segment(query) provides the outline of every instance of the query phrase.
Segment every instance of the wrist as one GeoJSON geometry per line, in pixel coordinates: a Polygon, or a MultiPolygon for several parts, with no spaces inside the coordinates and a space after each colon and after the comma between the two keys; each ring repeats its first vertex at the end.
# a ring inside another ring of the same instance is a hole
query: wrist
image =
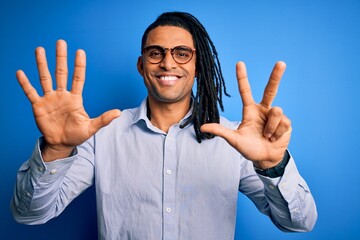
{"type": "Polygon", "coordinates": [[[47,144],[44,140],[40,147],[42,158],[44,162],[50,162],[55,160],[58,159],[69,157],[72,153],[74,149],[74,147],[72,146],[55,146],[47,144]]]}
{"type": "Polygon", "coordinates": [[[285,170],[285,168],[288,163],[290,159],[290,156],[287,150],[286,150],[283,157],[281,161],[274,166],[269,168],[260,168],[254,164],[254,168],[257,173],[264,176],[272,178],[274,178],[282,176],[285,170]]]}

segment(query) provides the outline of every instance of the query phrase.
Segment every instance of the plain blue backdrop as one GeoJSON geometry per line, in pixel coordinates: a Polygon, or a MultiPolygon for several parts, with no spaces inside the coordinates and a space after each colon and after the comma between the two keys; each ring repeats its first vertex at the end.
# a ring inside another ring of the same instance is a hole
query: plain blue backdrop
{"type": "Polygon", "coordinates": [[[328,1],[307,0],[299,1],[284,0],[262,1],[225,1],[188,0],[180,1],[105,1],[23,1],[15,0],[0,2],[0,95],[1,117],[0,218],[0,239],[95,239],[97,234],[94,188],[91,188],[78,198],[57,218],[44,225],[28,226],[17,224],[12,218],[9,207],[17,170],[22,163],[29,157],[36,140],[40,136],[33,118],[30,104],[16,81],[15,75],[16,69],[23,69],[40,92],[33,50],[40,45],[46,48],[51,71],[54,71],[55,41],[61,38],[69,42],[69,66],[73,65],[75,49],[82,48],[87,52],[87,75],[84,93],[84,104],[90,116],[94,117],[109,109],[116,108],[122,109],[137,106],[147,94],[136,68],[136,61],[140,51],[140,39],[145,28],[162,12],[176,10],[189,12],[197,16],[207,29],[218,50],[227,86],[232,98],[225,98],[225,116],[232,120],[240,120],[242,107],[237,88],[235,73],[235,62],[242,60],[247,64],[249,78],[255,99],[259,101],[271,70],[277,59],[287,62],[287,69],[274,104],[282,107],[294,125],[290,149],[295,158],[298,168],[310,187],[317,203],[319,217],[315,229],[309,233],[283,233],[274,227],[268,218],[260,214],[249,200],[240,194],[237,213],[236,239],[360,239],[360,191],[359,156],[357,152],[360,148],[359,106],[360,68],[360,2],[356,0],[328,1]]]}

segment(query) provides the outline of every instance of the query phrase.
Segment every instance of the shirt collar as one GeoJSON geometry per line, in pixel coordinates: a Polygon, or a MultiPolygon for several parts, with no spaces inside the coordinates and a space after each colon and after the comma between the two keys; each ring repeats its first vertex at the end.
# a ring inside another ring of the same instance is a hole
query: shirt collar
{"type": "MultiPolygon", "coordinates": [[[[147,103],[147,98],[145,98],[140,105],[134,116],[134,120],[133,124],[135,124],[141,121],[143,121],[146,123],[147,127],[151,129],[155,128],[152,124],[147,116],[147,110],[148,112],[147,103]]],[[[191,106],[189,110],[185,116],[180,120],[179,125],[184,124],[191,115],[193,111],[194,106],[193,101],[193,97],[191,100],[191,106]]],[[[188,125],[184,128],[186,128],[193,124],[192,123],[188,125]]]]}

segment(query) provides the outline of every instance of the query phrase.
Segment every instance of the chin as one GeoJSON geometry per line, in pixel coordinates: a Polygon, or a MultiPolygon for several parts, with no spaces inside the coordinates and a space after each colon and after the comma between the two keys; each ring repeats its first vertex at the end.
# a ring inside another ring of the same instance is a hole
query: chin
{"type": "Polygon", "coordinates": [[[188,99],[190,99],[190,95],[188,96],[170,96],[159,95],[155,96],[150,97],[157,102],[166,103],[170,103],[168,104],[174,103],[178,103],[186,101],[188,99]]]}

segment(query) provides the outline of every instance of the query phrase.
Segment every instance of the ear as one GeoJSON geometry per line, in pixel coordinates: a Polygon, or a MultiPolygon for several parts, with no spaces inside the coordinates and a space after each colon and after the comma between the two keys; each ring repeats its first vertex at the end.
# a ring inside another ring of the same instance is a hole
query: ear
{"type": "Polygon", "coordinates": [[[139,56],[137,62],[137,69],[141,76],[145,75],[144,74],[143,65],[143,60],[142,56],[139,56]]]}

